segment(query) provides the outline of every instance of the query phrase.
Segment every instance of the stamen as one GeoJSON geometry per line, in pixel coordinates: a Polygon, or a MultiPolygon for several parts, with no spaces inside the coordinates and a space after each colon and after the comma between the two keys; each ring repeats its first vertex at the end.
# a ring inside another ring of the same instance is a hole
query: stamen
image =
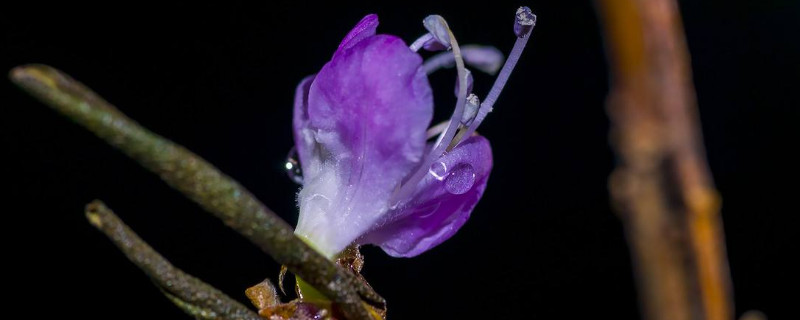
{"type": "Polygon", "coordinates": [[[429,128],[426,132],[426,140],[433,138],[435,136],[439,136],[449,124],[449,121],[443,121],[429,128]]]}
{"type": "Polygon", "coordinates": [[[474,120],[479,110],[480,106],[480,101],[477,95],[471,93],[467,98],[467,102],[465,108],[465,110],[462,116],[461,124],[462,124],[461,130],[459,130],[448,146],[445,152],[449,152],[458,145],[468,131],[467,128],[474,120]]]}
{"type": "Polygon", "coordinates": [[[467,96],[467,101],[464,112],[462,116],[461,123],[466,126],[468,126],[472,123],[476,116],[478,112],[480,105],[480,100],[477,95],[470,93],[468,97],[467,96]]]}
{"type": "MultiPolygon", "coordinates": [[[[473,86],[474,80],[471,72],[469,69],[465,69],[466,73],[466,77],[467,89],[466,91],[468,95],[472,93],[473,86]]],[[[460,90],[460,79],[456,80],[454,91],[457,98],[460,90]]]]}
{"type": "Polygon", "coordinates": [[[537,17],[532,12],[529,7],[520,7],[516,13],[516,21],[514,27],[514,31],[518,38],[525,37],[531,32],[535,25],[537,17]]]}
{"type": "Polygon", "coordinates": [[[423,45],[433,39],[434,39],[432,34],[430,33],[426,33],[414,41],[409,47],[412,51],[416,52],[420,51],[418,50],[423,47],[423,45]]]}
{"type": "Polygon", "coordinates": [[[419,181],[425,176],[431,164],[441,156],[449,145],[450,146],[463,117],[467,95],[467,75],[460,49],[454,35],[445,21],[441,16],[435,15],[431,15],[424,20],[424,24],[434,37],[440,40],[445,38],[441,35],[446,31],[448,41],[452,50],[456,65],[459,82],[459,89],[456,107],[447,127],[434,146],[432,151],[420,162],[420,166],[400,188],[396,192],[390,202],[394,206],[399,205],[401,201],[411,194],[419,181]]]}
{"type": "MultiPolygon", "coordinates": [[[[462,56],[466,64],[485,73],[495,75],[502,65],[504,58],[502,52],[493,46],[471,45],[466,45],[461,48],[462,56]]],[[[444,68],[450,68],[454,66],[455,62],[452,52],[444,52],[433,56],[425,61],[423,65],[423,70],[429,75],[438,70],[444,68]]]]}
{"type": "MultiPolygon", "coordinates": [[[[428,74],[440,68],[450,66],[454,60],[458,73],[457,96],[457,102],[455,110],[446,127],[435,143],[431,152],[424,158],[415,172],[397,189],[390,202],[394,208],[408,197],[422,178],[427,174],[432,163],[441,157],[443,153],[450,150],[459,144],[466,137],[471,136],[492,108],[520,57],[525,47],[536,22],[536,17],[528,7],[520,7],[515,14],[515,24],[514,29],[517,39],[511,52],[484,102],[480,103],[479,99],[473,93],[467,98],[469,77],[468,72],[464,66],[464,58],[456,40],[444,19],[440,16],[433,15],[426,18],[423,23],[434,39],[440,42],[447,40],[452,50],[452,58],[448,55],[438,55],[426,62],[423,67],[428,74]],[[461,124],[468,125],[466,129],[455,134],[461,124]]],[[[433,40],[422,41],[418,39],[412,46],[412,50],[419,47],[418,42],[422,42],[423,47],[427,43],[437,42],[433,40]]],[[[438,125],[431,129],[435,132],[441,130],[438,125]]],[[[501,60],[495,59],[489,62],[501,60]]]]}
{"type": "Polygon", "coordinates": [[[423,20],[423,25],[429,32],[416,40],[409,47],[412,51],[417,52],[420,48],[424,48],[429,51],[437,51],[449,49],[451,48],[450,32],[445,20],[441,16],[435,15],[430,15],[423,20]]]}
{"type": "Polygon", "coordinates": [[[536,22],[536,15],[527,7],[520,7],[515,14],[515,24],[514,29],[517,39],[510,54],[489,93],[482,104],[475,119],[462,137],[469,137],[478,127],[492,109],[516,64],[520,57],[529,39],[536,22]]]}
{"type": "Polygon", "coordinates": [[[438,15],[428,15],[423,21],[423,26],[426,28],[436,41],[430,41],[425,48],[430,51],[439,50],[450,49],[452,45],[452,41],[451,38],[452,34],[444,18],[438,15]]]}

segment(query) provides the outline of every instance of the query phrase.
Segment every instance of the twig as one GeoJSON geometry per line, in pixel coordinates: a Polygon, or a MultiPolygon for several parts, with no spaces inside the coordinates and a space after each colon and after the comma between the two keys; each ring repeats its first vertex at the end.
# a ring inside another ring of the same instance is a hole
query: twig
{"type": "Polygon", "coordinates": [[[679,320],[698,319],[727,320],[732,318],[731,288],[719,211],[720,199],[714,187],[705,159],[688,56],[676,0],[597,0],[598,8],[603,22],[612,75],[612,88],[608,101],[608,112],[613,124],[611,139],[621,162],[610,178],[611,193],[625,226],[638,276],[640,296],[645,318],[679,320]]]}
{"type": "Polygon", "coordinates": [[[346,317],[350,319],[370,319],[369,314],[358,294],[376,304],[382,304],[384,300],[350,273],[341,269],[308,246],[293,234],[292,228],[256,199],[251,193],[238,183],[189,150],[149,131],[123,114],[88,88],[60,71],[46,65],[27,65],[14,68],[9,75],[12,81],[33,96],[89,130],[161,177],[167,184],[180,191],[255,244],[280,263],[341,305],[346,317]]]}
{"type": "Polygon", "coordinates": [[[108,208],[100,201],[96,200],[86,206],[86,216],[91,224],[106,235],[127,257],[132,262],[151,278],[167,297],[187,313],[198,318],[207,319],[239,319],[262,320],[257,314],[246,307],[218,290],[198,279],[185,273],[171,264],[154,250],[137,235],[108,208]]]}

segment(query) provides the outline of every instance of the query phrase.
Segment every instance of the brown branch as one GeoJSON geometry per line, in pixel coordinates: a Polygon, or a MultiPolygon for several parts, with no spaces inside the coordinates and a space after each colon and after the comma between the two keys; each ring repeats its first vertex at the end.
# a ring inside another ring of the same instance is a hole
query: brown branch
{"type": "Polygon", "coordinates": [[[125,255],[132,262],[151,278],[167,297],[187,313],[198,318],[209,319],[239,319],[262,320],[257,314],[238,302],[213,287],[175,267],[159,254],[139,237],[107,207],[100,201],[96,200],[86,206],[86,216],[91,224],[106,235],[125,255]]]}
{"type": "Polygon", "coordinates": [[[611,65],[612,87],[608,100],[608,112],[613,124],[611,139],[621,162],[610,178],[611,193],[625,226],[637,273],[641,300],[645,318],[678,320],[699,319],[721,320],[732,318],[731,288],[719,208],[720,199],[713,185],[705,159],[688,56],[676,0],[598,0],[598,7],[605,29],[606,44],[611,65]]]}
{"type": "Polygon", "coordinates": [[[15,68],[10,73],[11,80],[34,97],[76,122],[158,175],[168,184],[182,193],[254,243],[280,263],[341,305],[348,319],[371,319],[358,294],[376,304],[384,303],[383,299],[349,272],[338,267],[311,248],[293,234],[292,228],[259,201],[248,190],[203,159],[185,148],[151,132],[126,116],[87,87],[54,68],[43,65],[28,65],[15,68]]]}

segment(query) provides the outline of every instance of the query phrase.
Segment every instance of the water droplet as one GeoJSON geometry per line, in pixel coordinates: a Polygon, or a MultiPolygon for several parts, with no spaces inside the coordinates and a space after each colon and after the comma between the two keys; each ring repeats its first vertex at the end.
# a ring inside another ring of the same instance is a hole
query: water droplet
{"type": "Polygon", "coordinates": [[[292,147],[287,156],[284,166],[285,171],[291,180],[298,184],[303,184],[303,178],[301,168],[299,163],[298,158],[297,152],[295,147],[292,147]]]}
{"type": "Polygon", "coordinates": [[[445,180],[445,189],[452,194],[461,194],[465,193],[471,189],[475,181],[476,176],[474,168],[471,165],[464,163],[458,165],[449,172],[445,180]]]}
{"type": "Polygon", "coordinates": [[[447,167],[445,163],[443,162],[434,162],[429,169],[429,174],[430,174],[436,179],[440,181],[444,180],[446,178],[447,172],[447,167]]]}

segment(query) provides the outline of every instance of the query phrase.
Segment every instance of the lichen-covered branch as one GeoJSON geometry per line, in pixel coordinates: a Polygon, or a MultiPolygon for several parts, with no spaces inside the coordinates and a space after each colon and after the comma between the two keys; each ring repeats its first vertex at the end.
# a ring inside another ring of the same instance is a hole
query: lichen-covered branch
{"type": "Polygon", "coordinates": [[[621,162],[609,179],[612,197],[624,223],[636,268],[641,301],[645,319],[686,320],[693,319],[726,320],[732,318],[731,288],[719,208],[720,200],[712,181],[705,159],[688,56],[676,0],[596,0],[605,31],[606,46],[611,65],[612,85],[607,107],[612,123],[611,140],[621,162]]]}
{"type": "Polygon", "coordinates": [[[368,311],[364,308],[359,294],[373,303],[383,303],[383,299],[349,272],[341,269],[308,246],[293,234],[292,228],[256,199],[248,190],[204,160],[190,151],[149,131],[123,114],[88,88],[56,69],[43,65],[27,65],[13,69],[9,75],[12,81],[33,96],[89,130],[158,175],[168,184],[181,192],[250,240],[268,254],[339,304],[349,319],[370,319],[368,311]]]}
{"type": "Polygon", "coordinates": [[[139,237],[107,207],[101,202],[96,200],[86,206],[86,217],[92,225],[101,231],[125,254],[127,258],[148,275],[169,299],[187,313],[199,319],[235,319],[262,320],[257,314],[235,300],[209,285],[175,267],[159,254],[139,237]]]}

